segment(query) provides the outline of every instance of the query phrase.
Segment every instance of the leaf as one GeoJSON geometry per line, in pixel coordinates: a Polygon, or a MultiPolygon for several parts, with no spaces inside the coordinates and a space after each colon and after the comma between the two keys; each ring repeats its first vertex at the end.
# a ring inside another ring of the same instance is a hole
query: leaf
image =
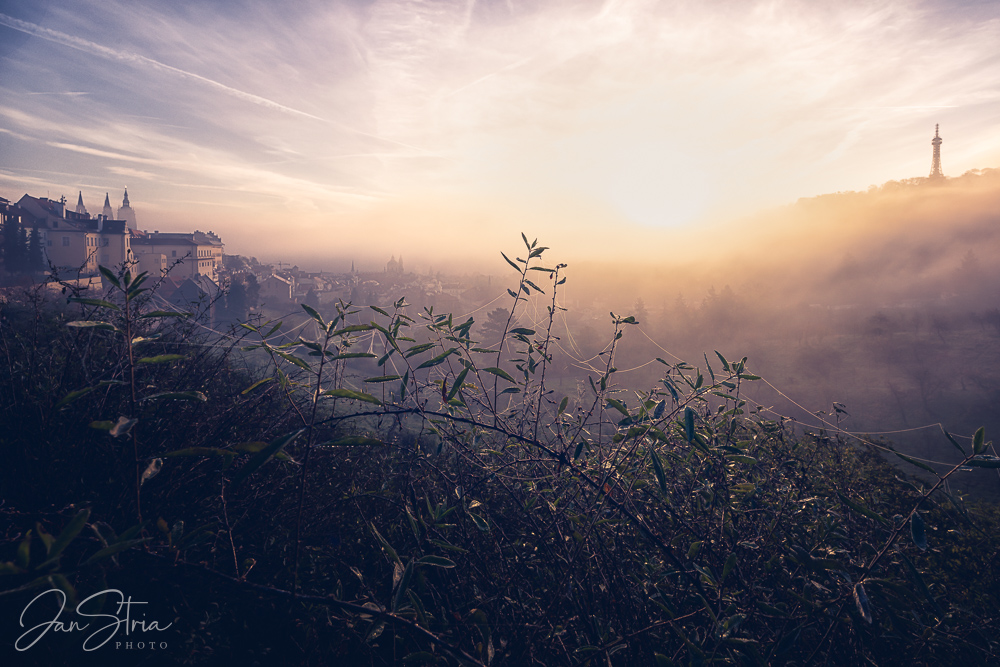
{"type": "Polygon", "coordinates": [[[651,451],[650,454],[655,476],[663,494],[667,495],[667,488],[665,474],[660,460],[658,455],[655,451],[651,451]]]}
{"type": "Polygon", "coordinates": [[[973,439],[973,448],[974,454],[981,454],[985,448],[986,445],[985,440],[985,427],[980,427],[976,432],[973,439]]]}
{"type": "Polygon", "coordinates": [[[862,583],[859,583],[854,586],[853,595],[856,606],[859,612],[867,623],[872,624],[872,619],[869,601],[863,585],[862,583]]]}
{"type": "Polygon", "coordinates": [[[461,388],[462,384],[469,372],[470,367],[466,367],[459,375],[456,379],[448,395],[446,400],[449,401],[455,397],[455,396],[461,388]]]}
{"type": "Polygon", "coordinates": [[[306,304],[300,304],[303,309],[308,314],[315,320],[318,322],[321,327],[326,328],[326,324],[321,315],[312,307],[306,304]]]}
{"type": "Polygon", "coordinates": [[[143,543],[151,541],[151,537],[137,539],[123,540],[102,549],[86,560],[82,565],[87,565],[125,550],[143,543]]]}
{"type": "Polygon", "coordinates": [[[885,525],[889,525],[891,523],[886,519],[868,508],[864,504],[852,500],[840,492],[838,490],[837,494],[842,501],[850,508],[857,513],[869,518],[876,520],[885,525]]]}
{"type": "Polygon", "coordinates": [[[178,317],[182,318],[191,317],[192,313],[187,312],[157,310],[141,315],[139,319],[147,319],[171,317],[178,317]]]}
{"type": "Polygon", "coordinates": [[[87,508],[79,511],[60,533],[53,544],[49,554],[51,560],[57,557],[77,536],[86,525],[91,513],[91,509],[87,508]]]}
{"type": "Polygon", "coordinates": [[[95,388],[91,387],[78,390],[71,391],[54,405],[52,409],[57,410],[91,392],[95,388]]]}
{"type": "Polygon", "coordinates": [[[443,557],[431,555],[420,557],[416,562],[421,565],[429,565],[442,568],[455,568],[455,562],[443,557]]]}
{"type": "Polygon", "coordinates": [[[311,370],[309,363],[304,360],[289,353],[278,350],[274,350],[278,355],[293,364],[307,371],[311,370]]]}
{"type": "Polygon", "coordinates": [[[963,457],[967,455],[964,449],[955,439],[951,434],[946,431],[943,431],[946,437],[952,444],[963,456],[963,457]]]}
{"type": "Polygon", "coordinates": [[[731,552],[724,565],[722,576],[720,581],[724,581],[737,563],[737,556],[735,552],[731,552]]]}
{"type": "Polygon", "coordinates": [[[520,274],[522,271],[520,267],[515,263],[511,260],[501,251],[501,254],[507,263],[513,268],[520,274]]]}
{"type": "Polygon", "coordinates": [[[365,379],[364,382],[367,383],[381,383],[390,381],[402,378],[398,375],[386,375],[384,376],[379,376],[365,379]]]}
{"type": "Polygon", "coordinates": [[[442,363],[450,356],[458,352],[460,348],[452,348],[424,362],[416,368],[417,370],[435,366],[442,363]]]}
{"type": "Polygon", "coordinates": [[[384,332],[385,330],[373,324],[359,324],[357,325],[350,325],[342,328],[331,333],[330,336],[341,336],[346,334],[366,331],[370,331],[377,328],[384,332]]]}
{"type": "Polygon", "coordinates": [[[97,420],[90,422],[89,427],[98,430],[110,431],[114,427],[115,423],[111,421],[105,420],[98,421],[97,420]]]}
{"type": "Polygon", "coordinates": [[[117,277],[112,271],[105,267],[99,265],[98,269],[101,274],[113,285],[119,289],[122,289],[122,286],[117,277]]]}
{"type": "Polygon", "coordinates": [[[516,384],[516,380],[505,371],[499,368],[495,367],[491,367],[489,368],[484,368],[483,371],[495,375],[504,379],[512,383],[516,384]]]}
{"type": "Polygon", "coordinates": [[[86,320],[88,321],[78,321],[68,322],[67,326],[78,328],[92,328],[100,330],[107,330],[121,333],[118,328],[111,324],[106,322],[94,321],[86,320]]]}
{"type": "Polygon", "coordinates": [[[115,304],[104,300],[87,298],[74,297],[69,299],[68,301],[89,305],[107,308],[120,312],[121,309],[115,304]]]}
{"type": "Polygon", "coordinates": [[[344,359],[359,358],[375,358],[377,355],[370,353],[362,352],[360,353],[342,353],[334,355],[329,357],[330,360],[333,361],[344,359]]]}
{"type": "Polygon", "coordinates": [[[488,523],[483,517],[478,514],[472,512],[468,512],[469,517],[471,518],[478,529],[483,532],[489,532],[490,528],[488,523]]]}
{"type": "Polygon", "coordinates": [[[147,364],[156,364],[167,363],[187,358],[186,355],[176,354],[164,354],[151,357],[145,357],[138,359],[136,363],[147,364]]]}
{"type": "Polygon", "coordinates": [[[236,451],[219,448],[203,447],[190,447],[168,452],[161,455],[165,458],[182,457],[213,456],[232,457],[236,456],[236,451]]]}
{"type": "Polygon", "coordinates": [[[513,328],[507,333],[517,335],[523,335],[527,336],[536,334],[535,330],[526,328],[513,328]]]}
{"type": "Polygon", "coordinates": [[[993,469],[1000,468],[1000,458],[994,456],[980,455],[968,461],[966,465],[974,467],[989,468],[993,469]]]}
{"type": "Polygon", "coordinates": [[[629,416],[628,410],[623,403],[617,400],[612,398],[607,398],[607,405],[614,408],[625,416],[629,416]]]}
{"type": "Polygon", "coordinates": [[[730,365],[726,358],[722,354],[716,350],[715,353],[722,363],[724,369],[728,372],[731,370],[730,365]]]}
{"type": "Polygon", "coordinates": [[[374,535],[382,547],[383,550],[392,561],[401,565],[401,561],[397,553],[385,539],[381,535],[374,526],[373,524],[369,524],[369,526],[374,535]]]}
{"type": "Polygon", "coordinates": [[[380,446],[385,443],[378,439],[360,436],[346,436],[334,440],[323,443],[324,446],[356,446],[365,447],[380,446]]]}
{"type": "Polygon", "coordinates": [[[152,395],[145,397],[140,400],[182,400],[206,402],[208,399],[206,395],[199,391],[185,391],[181,392],[165,392],[152,395]]]}
{"type": "Polygon", "coordinates": [[[245,389],[241,392],[241,395],[246,395],[262,385],[267,383],[273,381],[273,378],[265,378],[256,382],[249,387],[245,389]]]}
{"type": "Polygon", "coordinates": [[[365,393],[344,389],[333,389],[322,392],[322,396],[327,396],[357,400],[372,403],[376,405],[382,405],[382,401],[375,397],[365,393]]]}
{"type": "Polygon", "coordinates": [[[407,349],[406,353],[404,354],[404,358],[408,358],[415,355],[430,349],[434,347],[435,343],[421,343],[413,346],[407,349]]]}
{"type": "Polygon", "coordinates": [[[685,407],[684,415],[685,423],[685,434],[688,444],[692,443],[695,434],[694,429],[694,419],[695,413],[693,409],[689,407],[685,407]]]}
{"type": "Polygon", "coordinates": [[[302,429],[280,436],[258,452],[246,463],[232,479],[232,486],[238,486],[259,468],[282,449],[296,439],[302,433],[302,429]]]}
{"type": "Polygon", "coordinates": [[[922,551],[927,550],[927,542],[925,524],[923,519],[918,511],[914,511],[911,517],[910,526],[911,532],[911,536],[915,545],[922,551]]]}
{"type": "Polygon", "coordinates": [[[907,462],[915,466],[930,472],[933,474],[937,475],[937,472],[929,465],[910,457],[895,451],[893,453],[898,457],[907,462]]]}
{"type": "Polygon", "coordinates": [[[561,415],[565,410],[568,404],[569,398],[568,396],[565,396],[560,403],[559,407],[558,405],[557,415],[561,415]]]}

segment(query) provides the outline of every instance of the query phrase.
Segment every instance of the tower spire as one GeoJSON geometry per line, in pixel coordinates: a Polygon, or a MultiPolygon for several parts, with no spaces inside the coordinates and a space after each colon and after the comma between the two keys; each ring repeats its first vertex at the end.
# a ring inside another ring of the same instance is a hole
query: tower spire
{"type": "Polygon", "coordinates": [[[79,192],[78,202],[76,208],[76,212],[80,214],[87,215],[88,213],[83,201],[82,196],[82,191],[79,192]]]}
{"type": "Polygon", "coordinates": [[[943,179],[944,177],[941,166],[940,153],[940,146],[943,141],[939,135],[939,124],[935,124],[935,136],[932,140],[933,152],[932,167],[929,178],[934,179],[943,179]]]}

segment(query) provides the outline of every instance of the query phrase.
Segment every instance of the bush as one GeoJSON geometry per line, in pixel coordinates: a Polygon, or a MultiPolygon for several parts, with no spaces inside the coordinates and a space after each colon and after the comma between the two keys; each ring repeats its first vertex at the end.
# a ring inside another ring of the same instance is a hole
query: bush
{"type": "MultiPolygon", "coordinates": [[[[480,348],[474,322],[427,310],[411,315],[404,301],[362,309],[343,303],[326,316],[307,304],[302,328],[281,322],[244,323],[222,336],[181,315],[158,310],[144,275],[105,272],[111,287],[104,299],[71,298],[73,314],[35,298],[4,306],[3,497],[8,499],[0,584],[12,614],[0,620],[11,645],[24,630],[12,619],[41,591],[54,586],[72,603],[110,588],[159,604],[168,647],[148,660],[170,663],[343,664],[446,663],[495,664],[985,664],[996,658],[997,511],[970,505],[948,492],[947,479],[963,466],[997,467],[979,430],[958,466],[939,474],[925,463],[898,455],[935,474],[931,484],[904,477],[881,457],[890,445],[851,446],[834,430],[804,435],[768,418],[747,397],[747,386],[760,378],[720,353],[703,369],[662,360],[663,377],[654,389],[625,391],[615,383],[617,346],[635,318],[612,315],[614,334],[579,396],[558,395],[546,385],[564,265],[541,266],[546,249],[525,239],[525,258],[505,259],[519,274],[505,326],[494,346],[480,348]],[[531,299],[546,304],[547,329],[516,327],[516,316],[531,299]]],[[[43,664],[132,657],[108,648],[85,654],[68,632],[16,655],[43,664]]]]}

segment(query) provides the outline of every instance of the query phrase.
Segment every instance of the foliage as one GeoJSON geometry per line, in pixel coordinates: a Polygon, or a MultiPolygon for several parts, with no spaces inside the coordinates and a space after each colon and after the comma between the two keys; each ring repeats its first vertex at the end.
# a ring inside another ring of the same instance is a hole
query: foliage
{"type": "Polygon", "coordinates": [[[41,587],[57,587],[78,598],[113,584],[155,590],[169,599],[178,623],[169,662],[205,663],[270,656],[282,663],[648,664],[984,664],[996,660],[998,512],[968,505],[949,490],[947,480],[964,466],[999,467],[981,430],[962,446],[962,464],[933,474],[933,484],[904,477],[872,449],[849,446],[834,433],[801,434],[749,407],[745,392],[760,377],[717,352],[700,367],[660,360],[662,377],[655,387],[626,390],[616,384],[616,353],[635,317],[611,314],[612,338],[578,395],[558,393],[546,384],[565,264],[542,265],[546,249],[524,237],[523,257],[502,257],[518,274],[504,317],[490,313],[494,340],[481,341],[474,321],[431,310],[411,314],[405,301],[364,308],[340,301],[328,314],[307,303],[305,324],[247,321],[221,338],[158,306],[142,275],[103,270],[111,288],[104,299],[72,298],[73,319],[32,299],[4,308],[3,492],[11,525],[0,553],[0,587],[18,609],[41,587]],[[528,305],[544,305],[543,325],[521,326],[516,320],[528,305]]]}

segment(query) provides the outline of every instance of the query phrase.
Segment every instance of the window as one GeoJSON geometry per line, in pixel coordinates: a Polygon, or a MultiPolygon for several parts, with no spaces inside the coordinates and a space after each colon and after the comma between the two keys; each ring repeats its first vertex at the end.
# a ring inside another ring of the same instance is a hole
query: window
{"type": "Polygon", "coordinates": [[[70,238],[67,236],[63,236],[62,239],[62,245],[65,246],[69,246],[70,244],[70,238]]]}
{"type": "Polygon", "coordinates": [[[174,250],[172,252],[172,257],[176,257],[177,256],[177,252],[178,251],[174,250]]]}

